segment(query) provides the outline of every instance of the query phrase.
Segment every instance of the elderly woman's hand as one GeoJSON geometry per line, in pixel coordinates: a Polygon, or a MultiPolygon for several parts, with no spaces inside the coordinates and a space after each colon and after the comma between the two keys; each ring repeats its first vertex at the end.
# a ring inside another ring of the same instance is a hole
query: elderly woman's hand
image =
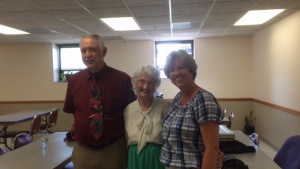
{"type": "Polygon", "coordinates": [[[223,152],[219,150],[218,153],[217,162],[216,167],[217,169],[221,169],[222,167],[223,162],[224,158],[224,153],[223,152]]]}

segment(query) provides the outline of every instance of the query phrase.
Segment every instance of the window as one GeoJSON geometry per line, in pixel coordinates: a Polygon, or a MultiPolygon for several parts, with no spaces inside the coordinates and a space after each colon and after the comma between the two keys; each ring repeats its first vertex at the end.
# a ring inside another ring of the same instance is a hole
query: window
{"type": "Polygon", "coordinates": [[[170,54],[172,51],[176,51],[182,49],[182,50],[186,50],[190,55],[194,56],[194,49],[193,40],[186,40],[182,41],[156,41],[155,44],[156,62],[156,68],[160,70],[161,76],[161,78],[166,78],[166,76],[164,73],[163,69],[165,64],[166,56],[170,54]]]}
{"type": "MultiPolygon", "coordinates": [[[[75,73],[81,70],[86,68],[86,67],[82,61],[81,53],[80,51],[79,44],[63,44],[61,45],[57,45],[58,49],[58,66],[59,78],[59,82],[64,82],[68,81],[69,77],[75,73]]],[[[186,50],[189,54],[193,56],[194,54],[194,47],[193,40],[184,40],[182,41],[157,41],[155,42],[156,64],[157,69],[159,69],[161,73],[161,78],[166,78],[166,77],[163,70],[165,64],[166,56],[171,53],[170,52],[175,50],[176,51],[180,49],[186,50]]]]}
{"type": "Polygon", "coordinates": [[[69,45],[58,45],[59,51],[59,81],[62,82],[68,81],[69,77],[75,73],[81,70],[86,68],[86,67],[82,61],[82,59],[80,49],[78,44],[71,44],[69,45]]]}

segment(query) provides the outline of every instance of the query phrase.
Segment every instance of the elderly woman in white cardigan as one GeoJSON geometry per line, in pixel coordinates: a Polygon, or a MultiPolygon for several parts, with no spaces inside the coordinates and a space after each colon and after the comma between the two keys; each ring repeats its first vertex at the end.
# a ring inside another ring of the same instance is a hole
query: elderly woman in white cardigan
{"type": "Polygon", "coordinates": [[[164,169],[164,165],[159,161],[159,159],[161,152],[162,130],[162,119],[170,109],[170,105],[167,101],[157,97],[155,97],[155,93],[161,82],[160,73],[157,69],[152,66],[147,65],[141,67],[133,74],[132,79],[133,86],[135,87],[135,91],[138,97],[136,101],[135,101],[126,107],[124,114],[126,135],[127,139],[127,143],[129,147],[128,156],[128,169],[164,169]]]}

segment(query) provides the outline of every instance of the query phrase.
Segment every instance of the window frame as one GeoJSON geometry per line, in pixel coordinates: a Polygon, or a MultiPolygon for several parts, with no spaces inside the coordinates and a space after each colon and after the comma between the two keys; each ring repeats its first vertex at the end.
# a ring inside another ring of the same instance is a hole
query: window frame
{"type": "MultiPolygon", "coordinates": [[[[56,45],[58,49],[58,68],[59,82],[67,82],[70,76],[77,72],[78,72],[84,69],[66,69],[62,70],[61,65],[61,49],[64,48],[69,48],[78,47],[79,49],[79,43],[75,43],[77,44],[58,44],[56,45]]],[[[164,67],[160,67],[158,63],[159,59],[158,58],[158,48],[157,46],[161,44],[190,44],[191,46],[191,50],[189,54],[191,54],[194,58],[194,40],[176,40],[174,41],[155,41],[155,66],[161,73],[161,78],[167,78],[164,73],[163,68],[164,67]]]]}
{"type": "Polygon", "coordinates": [[[62,70],[61,65],[62,67],[61,62],[61,49],[64,48],[71,48],[78,47],[79,49],[79,43],[75,43],[77,44],[56,44],[56,45],[58,49],[58,68],[59,78],[59,82],[67,82],[72,75],[82,70],[84,69],[66,69],[62,70]]]}
{"type": "MultiPolygon", "coordinates": [[[[155,41],[155,66],[161,73],[161,78],[164,79],[162,78],[167,78],[165,74],[164,73],[163,68],[159,67],[158,60],[159,60],[158,57],[158,48],[157,46],[161,44],[188,44],[186,43],[191,44],[191,53],[189,53],[194,59],[194,40],[176,40],[172,41],[155,41]]],[[[179,50],[178,48],[177,50],[179,50]]]]}

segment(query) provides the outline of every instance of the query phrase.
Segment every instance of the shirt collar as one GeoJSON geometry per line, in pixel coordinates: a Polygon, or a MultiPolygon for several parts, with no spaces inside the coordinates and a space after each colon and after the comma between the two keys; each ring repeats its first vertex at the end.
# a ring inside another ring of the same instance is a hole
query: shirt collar
{"type": "Polygon", "coordinates": [[[104,77],[104,76],[108,70],[108,65],[107,67],[106,63],[104,63],[104,67],[98,72],[94,74],[87,69],[86,70],[87,74],[88,73],[87,79],[88,81],[92,79],[92,76],[95,76],[97,80],[98,79],[103,79],[104,77]]]}

